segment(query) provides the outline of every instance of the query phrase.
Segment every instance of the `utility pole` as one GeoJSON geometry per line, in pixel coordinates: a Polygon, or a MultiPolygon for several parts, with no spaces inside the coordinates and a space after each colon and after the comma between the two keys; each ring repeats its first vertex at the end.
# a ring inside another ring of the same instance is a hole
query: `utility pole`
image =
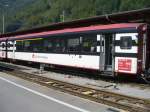
{"type": "Polygon", "coordinates": [[[65,10],[63,10],[62,15],[61,13],[60,18],[61,22],[64,22],[65,20],[65,10]]]}
{"type": "Polygon", "coordinates": [[[63,10],[63,23],[65,20],[65,10],[63,10]]]}
{"type": "Polygon", "coordinates": [[[5,14],[6,10],[5,12],[5,6],[6,7],[10,6],[7,4],[4,5],[0,3],[1,6],[4,7],[4,9],[2,9],[2,32],[4,35],[5,31],[5,14]]]}
{"type": "Polygon", "coordinates": [[[3,13],[2,18],[2,22],[3,20],[2,24],[3,30],[3,35],[5,32],[5,15],[3,13]]]}

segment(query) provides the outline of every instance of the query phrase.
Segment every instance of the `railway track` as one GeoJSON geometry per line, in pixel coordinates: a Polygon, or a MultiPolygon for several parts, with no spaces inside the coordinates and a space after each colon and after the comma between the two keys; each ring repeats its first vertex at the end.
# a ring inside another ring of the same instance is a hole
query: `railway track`
{"type": "Polygon", "coordinates": [[[57,89],[57,90],[72,94],[73,95],[74,95],[88,99],[96,102],[101,103],[118,108],[129,111],[130,112],[150,112],[150,100],[134,97],[124,95],[107,91],[101,90],[97,90],[92,88],[86,87],[81,86],[64,82],[56,80],[41,76],[24,72],[17,69],[6,66],[1,66],[2,69],[3,67],[3,72],[4,72],[11,75],[27,80],[40,84],[44,86],[46,86],[50,88],[57,89]]]}
{"type": "MultiPolygon", "coordinates": [[[[59,67],[52,67],[52,68],[48,66],[49,67],[45,66],[44,69],[47,72],[53,72],[62,74],[66,74],[70,76],[76,76],[83,77],[95,80],[101,80],[107,82],[121,84],[127,84],[133,86],[135,86],[141,88],[148,88],[150,87],[149,83],[143,82],[145,81],[138,79],[140,78],[133,77],[135,78],[121,77],[113,77],[105,75],[100,75],[96,72],[91,72],[82,70],[75,69],[71,69],[59,67]],[[92,76],[91,74],[92,73],[92,76]]],[[[25,66],[33,68],[39,69],[40,64],[39,66],[39,64],[34,65],[36,64],[32,65],[34,64],[30,65],[30,64],[27,65],[27,63],[15,63],[15,65],[18,65],[25,66]]],[[[8,66],[9,64],[10,66],[9,62],[5,62],[7,63],[1,63],[8,66]]],[[[37,73],[36,71],[35,73],[37,73]]]]}

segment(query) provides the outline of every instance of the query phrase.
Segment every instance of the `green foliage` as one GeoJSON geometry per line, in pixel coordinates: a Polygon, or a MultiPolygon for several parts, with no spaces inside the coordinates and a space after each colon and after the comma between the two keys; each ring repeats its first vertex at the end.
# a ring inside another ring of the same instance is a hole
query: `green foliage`
{"type": "MultiPolygon", "coordinates": [[[[115,13],[117,12],[131,10],[143,8],[148,7],[150,6],[150,1],[146,0],[13,0],[13,3],[12,0],[0,0],[0,3],[6,1],[12,4],[13,5],[9,8],[7,19],[6,18],[7,24],[6,23],[7,27],[6,29],[12,29],[8,27],[12,27],[15,23],[15,27],[14,30],[28,29],[31,28],[49,24],[57,22],[68,21],[95,16],[105,14],[115,13]]],[[[1,24],[1,17],[0,19],[0,26],[1,24]]],[[[12,30],[8,30],[6,31],[10,31],[12,30]]]]}
{"type": "Polygon", "coordinates": [[[142,8],[150,7],[150,1],[148,0],[123,0],[120,5],[120,11],[129,10],[133,10],[137,9],[142,8]]]}

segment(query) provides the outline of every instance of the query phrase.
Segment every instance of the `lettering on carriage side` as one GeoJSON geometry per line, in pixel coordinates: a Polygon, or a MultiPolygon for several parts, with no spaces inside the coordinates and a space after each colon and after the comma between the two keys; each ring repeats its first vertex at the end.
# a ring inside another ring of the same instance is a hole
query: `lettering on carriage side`
{"type": "Polygon", "coordinates": [[[130,59],[118,59],[118,70],[131,71],[132,60],[130,59]]]}
{"type": "Polygon", "coordinates": [[[41,56],[34,54],[32,54],[32,58],[36,58],[43,59],[48,59],[48,57],[46,56],[41,56]]]}

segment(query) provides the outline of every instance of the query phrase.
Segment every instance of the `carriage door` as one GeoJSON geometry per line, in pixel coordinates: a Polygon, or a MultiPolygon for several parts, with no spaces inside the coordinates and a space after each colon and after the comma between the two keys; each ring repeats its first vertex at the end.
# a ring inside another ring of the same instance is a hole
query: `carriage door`
{"type": "Polygon", "coordinates": [[[98,45],[97,49],[100,53],[99,64],[99,69],[100,71],[104,71],[105,67],[105,46],[104,48],[105,44],[105,39],[103,35],[97,35],[97,40],[99,44],[99,47],[98,45]]]}
{"type": "Polygon", "coordinates": [[[11,40],[9,42],[8,40],[7,46],[8,54],[8,58],[14,59],[15,57],[15,48],[16,50],[15,45],[15,41],[11,40]]]}
{"type": "Polygon", "coordinates": [[[99,66],[100,64],[99,68],[100,66],[100,71],[109,72],[111,73],[113,71],[114,61],[114,54],[113,56],[114,46],[113,42],[114,40],[114,34],[108,33],[109,34],[97,35],[97,41],[99,41],[99,46],[100,44],[99,48],[100,56],[100,62],[99,66]]]}
{"type": "Polygon", "coordinates": [[[1,42],[0,43],[0,57],[2,58],[6,58],[6,43],[7,42],[3,41],[1,42]]]}
{"type": "Polygon", "coordinates": [[[13,54],[13,59],[15,59],[15,55],[16,47],[16,41],[12,41],[13,45],[13,50],[12,48],[13,52],[12,50],[13,54]]]}

